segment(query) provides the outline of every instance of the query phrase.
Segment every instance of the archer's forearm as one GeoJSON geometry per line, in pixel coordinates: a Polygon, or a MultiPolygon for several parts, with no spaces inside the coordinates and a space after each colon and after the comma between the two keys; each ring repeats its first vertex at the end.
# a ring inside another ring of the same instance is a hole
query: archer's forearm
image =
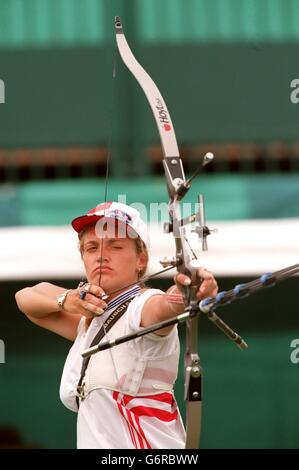
{"type": "MultiPolygon", "coordinates": [[[[141,322],[141,326],[148,327],[154,324],[174,317],[179,314],[183,312],[185,308],[183,302],[182,297],[179,291],[176,286],[172,286],[165,294],[152,296],[145,304],[142,311],[141,322]]],[[[156,334],[161,335],[165,335],[169,333],[174,326],[171,326],[157,331],[156,334]]]]}
{"type": "Polygon", "coordinates": [[[60,309],[57,303],[56,299],[59,294],[65,291],[65,289],[61,287],[46,282],[42,282],[32,287],[28,287],[23,289],[19,291],[15,294],[15,298],[19,309],[28,316],[35,318],[42,318],[59,311],[60,309]]]}

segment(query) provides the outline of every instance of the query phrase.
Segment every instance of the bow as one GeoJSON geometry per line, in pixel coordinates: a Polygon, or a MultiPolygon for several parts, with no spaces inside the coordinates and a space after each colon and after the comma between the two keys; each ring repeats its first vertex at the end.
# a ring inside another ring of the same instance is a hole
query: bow
{"type": "MultiPolygon", "coordinates": [[[[134,57],[123,32],[120,18],[116,16],[115,21],[116,39],[119,52],[124,63],[139,83],[147,98],[153,112],[160,136],[164,156],[163,161],[169,198],[168,210],[170,221],[165,228],[168,233],[173,233],[175,239],[176,255],[175,259],[161,262],[166,269],[140,280],[141,282],[176,266],[178,272],[186,274],[191,278],[191,285],[183,288],[183,297],[186,311],[176,317],[156,324],[132,334],[99,344],[88,349],[82,353],[83,358],[95,353],[134,339],[171,325],[182,322],[187,322],[186,335],[185,370],[185,398],[187,402],[186,431],[186,448],[198,448],[200,435],[201,421],[202,386],[202,373],[197,348],[197,317],[200,311],[242,349],[248,348],[246,342],[218,317],[214,310],[231,302],[245,297],[264,287],[269,287],[299,272],[299,264],[285,268],[273,273],[266,273],[259,278],[246,284],[241,284],[226,292],[221,292],[215,297],[211,297],[199,302],[196,298],[196,292],[201,281],[197,277],[198,263],[195,255],[188,242],[185,229],[185,225],[196,220],[198,224],[195,230],[202,240],[203,251],[207,249],[206,237],[210,234],[210,230],[205,224],[203,195],[199,196],[198,212],[188,217],[182,218],[180,205],[181,201],[190,188],[191,182],[198,172],[197,170],[192,177],[186,180],[171,119],[166,105],[159,90],[151,78],[134,57]]],[[[203,159],[202,166],[208,163],[213,157],[212,153],[207,153],[203,159]]]]}
{"type": "MultiPolygon", "coordinates": [[[[183,296],[185,307],[191,311],[191,317],[187,322],[186,334],[185,373],[185,399],[187,401],[186,440],[186,448],[198,448],[201,422],[201,408],[202,392],[200,359],[197,350],[197,321],[198,303],[196,295],[200,281],[197,276],[197,271],[199,267],[196,257],[187,240],[185,228],[186,224],[195,220],[199,225],[196,230],[198,234],[202,239],[203,249],[207,249],[206,237],[211,231],[205,226],[204,215],[204,204],[203,195],[199,196],[198,213],[182,219],[181,213],[180,202],[191,187],[191,181],[195,175],[191,179],[186,180],[174,130],[170,115],[164,100],[158,88],[152,79],[135,58],[124,35],[120,18],[116,16],[115,21],[116,40],[118,49],[123,61],[138,82],[146,96],[153,113],[159,132],[164,156],[163,163],[166,179],[169,198],[168,210],[171,221],[166,225],[166,231],[173,234],[175,239],[176,255],[175,260],[165,260],[160,263],[164,266],[176,267],[178,272],[188,275],[191,279],[191,285],[183,288],[183,296]]],[[[213,158],[212,154],[207,154],[203,161],[203,166],[213,158]]]]}

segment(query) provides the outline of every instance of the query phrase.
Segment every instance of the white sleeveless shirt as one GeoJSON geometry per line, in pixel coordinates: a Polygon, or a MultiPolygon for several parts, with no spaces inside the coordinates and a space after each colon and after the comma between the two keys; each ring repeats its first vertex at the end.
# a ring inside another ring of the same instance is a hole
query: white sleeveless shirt
{"type": "MultiPolygon", "coordinates": [[[[176,326],[167,336],[162,337],[153,333],[115,347],[120,350],[113,356],[113,350],[107,350],[96,354],[92,357],[86,373],[86,398],[81,401],[78,416],[78,448],[184,448],[185,433],[172,391],[177,374],[179,354],[179,344],[176,326]]],[[[63,371],[60,388],[60,397],[65,406],[73,411],[77,411],[76,399],[77,387],[80,376],[82,364],[81,352],[88,347],[105,320],[116,307],[118,299],[122,304],[124,292],[108,305],[107,311],[100,317],[93,319],[87,331],[85,327],[85,317],[81,319],[78,328],[78,335],[68,355],[63,371]]],[[[140,329],[141,315],[142,308],[147,299],[154,295],[162,295],[162,291],[155,289],[149,289],[134,298],[124,314],[107,334],[110,339],[119,335],[132,333],[140,329]]],[[[107,341],[105,336],[102,341],[107,341]]]]}

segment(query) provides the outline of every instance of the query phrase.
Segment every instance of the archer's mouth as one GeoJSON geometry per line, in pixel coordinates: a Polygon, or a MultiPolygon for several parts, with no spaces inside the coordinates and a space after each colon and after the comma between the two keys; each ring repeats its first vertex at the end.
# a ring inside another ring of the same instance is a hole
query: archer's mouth
{"type": "Polygon", "coordinates": [[[93,274],[100,274],[111,273],[113,271],[110,267],[106,266],[99,266],[93,270],[92,273],[93,274]]]}

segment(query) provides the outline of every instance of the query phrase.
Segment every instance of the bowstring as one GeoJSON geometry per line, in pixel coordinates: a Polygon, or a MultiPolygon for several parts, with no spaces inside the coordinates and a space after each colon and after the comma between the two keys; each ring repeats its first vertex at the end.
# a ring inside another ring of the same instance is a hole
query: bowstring
{"type": "MultiPolygon", "coordinates": [[[[106,164],[105,179],[104,200],[104,204],[107,204],[108,196],[108,182],[110,170],[110,166],[112,153],[112,145],[113,123],[113,112],[115,104],[115,92],[116,70],[116,47],[114,47],[113,61],[112,78],[112,95],[110,108],[108,114],[108,130],[107,149],[106,164]]],[[[99,286],[101,286],[102,272],[101,268],[103,261],[103,252],[104,242],[102,237],[101,249],[100,254],[100,265],[99,286]]],[[[116,378],[116,379],[119,384],[119,378],[117,370],[112,351],[110,349],[110,354],[116,378]]],[[[103,329],[106,341],[108,340],[108,337],[104,322],[100,316],[100,319],[103,329]]],[[[105,216],[106,206],[104,205],[104,218],[105,216]]]]}

